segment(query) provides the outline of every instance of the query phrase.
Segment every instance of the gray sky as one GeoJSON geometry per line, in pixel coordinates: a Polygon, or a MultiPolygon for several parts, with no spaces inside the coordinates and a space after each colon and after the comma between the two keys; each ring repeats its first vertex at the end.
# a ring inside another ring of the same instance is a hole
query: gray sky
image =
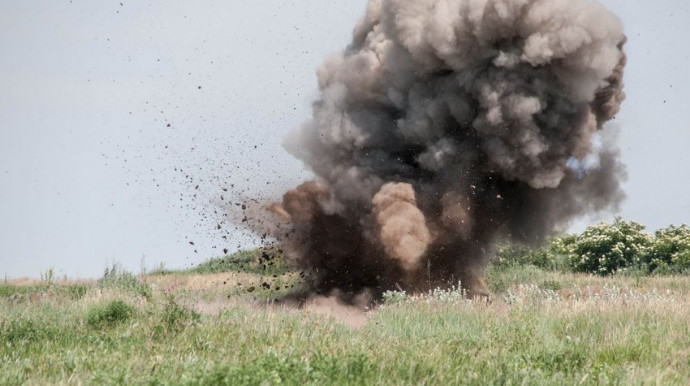
{"type": "MultiPolygon", "coordinates": [[[[273,0],[105,2],[82,1],[0,0],[0,275],[9,277],[38,276],[52,266],[58,274],[73,277],[98,277],[114,261],[137,273],[143,256],[149,269],[162,262],[169,268],[187,267],[229,250],[255,245],[251,238],[225,224],[217,231],[221,206],[236,195],[271,197],[309,177],[309,173],[279,146],[286,133],[309,117],[311,101],[317,97],[315,69],[329,53],[341,50],[348,42],[357,19],[362,15],[366,1],[273,0]]],[[[690,221],[690,187],[685,166],[690,164],[690,77],[687,70],[690,64],[690,3],[683,0],[636,1],[608,0],[601,1],[622,18],[628,37],[626,79],[627,99],[613,126],[619,129],[619,143],[629,176],[625,187],[628,197],[619,215],[645,223],[649,230],[690,221]]],[[[596,219],[583,219],[572,226],[576,232],[596,219]]]]}

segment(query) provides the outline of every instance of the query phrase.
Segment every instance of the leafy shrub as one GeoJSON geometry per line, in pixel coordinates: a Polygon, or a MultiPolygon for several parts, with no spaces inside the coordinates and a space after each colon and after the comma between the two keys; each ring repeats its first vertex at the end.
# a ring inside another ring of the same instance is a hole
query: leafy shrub
{"type": "Polygon", "coordinates": [[[94,328],[111,327],[117,324],[125,322],[131,319],[135,311],[133,307],[121,300],[110,301],[104,308],[102,306],[91,309],[87,316],[87,325],[94,328]]]}
{"type": "Polygon", "coordinates": [[[652,242],[651,236],[643,232],[644,226],[636,222],[627,222],[617,217],[612,224],[602,223],[589,227],[581,234],[569,239],[560,246],[568,252],[570,265],[574,271],[579,272],[593,273],[601,275],[610,275],[628,269],[637,269],[644,266],[644,257],[647,253],[652,242]]]}
{"type": "Polygon", "coordinates": [[[147,299],[151,299],[152,293],[150,286],[139,279],[133,274],[120,268],[118,265],[114,265],[110,270],[107,267],[102,278],[98,280],[98,284],[101,288],[120,289],[139,295],[147,299]]]}
{"type": "Polygon", "coordinates": [[[516,267],[533,266],[546,270],[574,271],[604,275],[616,274],[635,275],[658,274],[656,275],[690,273],[690,228],[686,225],[668,227],[657,231],[653,235],[643,232],[644,226],[636,222],[628,222],[617,217],[613,223],[601,223],[587,228],[583,233],[566,235],[552,239],[546,246],[536,249],[521,245],[503,244],[498,247],[492,268],[502,270],[516,267]]]}
{"type": "Polygon", "coordinates": [[[675,253],[671,256],[671,261],[676,271],[680,273],[685,273],[690,271],[690,249],[684,249],[686,250],[679,251],[675,253]]]}
{"type": "Polygon", "coordinates": [[[686,225],[676,226],[673,225],[656,231],[655,236],[644,258],[646,264],[649,272],[662,274],[669,273],[682,273],[690,270],[690,228],[686,225]]]}

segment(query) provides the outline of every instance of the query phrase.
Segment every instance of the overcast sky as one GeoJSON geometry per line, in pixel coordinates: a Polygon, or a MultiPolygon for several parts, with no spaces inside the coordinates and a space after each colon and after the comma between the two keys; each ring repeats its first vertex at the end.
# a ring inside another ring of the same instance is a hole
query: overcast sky
{"type": "MultiPolygon", "coordinates": [[[[134,2],[70,0],[0,0],[0,274],[4,277],[38,276],[52,267],[59,276],[98,277],[113,262],[138,273],[142,262],[150,269],[162,263],[170,269],[191,266],[228,250],[253,246],[256,241],[222,221],[225,206],[253,196],[272,197],[310,177],[308,172],[281,148],[282,137],[310,116],[310,104],[317,96],[315,70],[327,54],[340,50],[349,42],[354,25],[365,9],[366,0],[157,1],[134,2]]],[[[686,169],[690,162],[690,74],[690,4],[683,0],[633,1],[603,0],[623,21],[627,35],[626,102],[611,128],[619,129],[619,143],[629,175],[625,187],[628,197],[618,215],[644,223],[649,230],[690,221],[690,183],[686,169]]],[[[585,219],[574,224],[572,230],[579,230],[596,219],[585,219]]],[[[614,214],[603,214],[599,219],[610,220],[614,214]]]]}

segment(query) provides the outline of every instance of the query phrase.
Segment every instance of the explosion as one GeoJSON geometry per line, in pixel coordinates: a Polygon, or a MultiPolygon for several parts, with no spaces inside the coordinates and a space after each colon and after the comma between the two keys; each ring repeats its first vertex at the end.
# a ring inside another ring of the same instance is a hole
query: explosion
{"type": "Polygon", "coordinates": [[[272,233],[286,246],[286,253],[306,271],[309,294],[333,295],[352,305],[364,296],[377,297],[390,288],[418,291],[461,284],[472,296],[488,294],[480,275],[499,240],[537,244],[579,215],[616,208],[624,196],[619,185],[625,174],[615,147],[600,134],[604,123],[614,118],[624,97],[622,79],[626,59],[622,49],[626,39],[619,19],[598,3],[582,0],[369,0],[365,14],[354,30],[352,43],[341,53],[329,57],[317,72],[321,97],[313,105],[313,118],[287,136],[285,148],[311,169],[317,178],[286,193],[271,209],[285,222],[272,233]]]}

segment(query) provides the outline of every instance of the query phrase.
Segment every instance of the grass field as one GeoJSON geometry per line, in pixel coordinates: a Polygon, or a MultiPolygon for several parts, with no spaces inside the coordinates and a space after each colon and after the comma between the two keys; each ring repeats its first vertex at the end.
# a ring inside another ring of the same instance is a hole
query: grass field
{"type": "Polygon", "coordinates": [[[0,384],[184,384],[188,385],[289,384],[389,384],[440,385],[463,384],[687,384],[690,374],[690,278],[678,276],[654,277],[598,277],[542,271],[531,266],[488,270],[487,280],[495,295],[491,302],[465,300],[459,291],[436,291],[424,294],[388,293],[380,306],[364,310],[339,305],[329,299],[318,299],[302,309],[267,304],[270,296],[289,290],[300,278],[286,270],[266,275],[255,272],[184,272],[150,275],[140,280],[125,272],[113,272],[96,282],[62,282],[51,279],[0,283],[0,384]]]}

